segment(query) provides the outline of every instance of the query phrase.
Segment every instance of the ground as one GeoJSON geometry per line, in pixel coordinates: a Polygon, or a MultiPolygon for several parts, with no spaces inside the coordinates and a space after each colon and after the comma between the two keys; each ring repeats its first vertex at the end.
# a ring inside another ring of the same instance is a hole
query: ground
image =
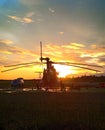
{"type": "Polygon", "coordinates": [[[55,93],[49,92],[22,92],[6,93],[0,92],[0,130],[95,130],[104,130],[105,128],[105,93],[103,92],[87,92],[83,93],[79,92],[71,92],[67,93],[65,92],[59,93],[53,92],[55,93]]]}

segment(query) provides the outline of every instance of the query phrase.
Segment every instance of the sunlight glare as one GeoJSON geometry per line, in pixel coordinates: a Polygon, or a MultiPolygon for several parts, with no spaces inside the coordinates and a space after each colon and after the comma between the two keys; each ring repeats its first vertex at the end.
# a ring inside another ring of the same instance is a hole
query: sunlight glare
{"type": "Polygon", "coordinates": [[[73,74],[74,72],[74,71],[71,66],[61,65],[56,65],[58,64],[54,65],[55,68],[59,74],[58,77],[65,77],[70,74],[73,74]]]}

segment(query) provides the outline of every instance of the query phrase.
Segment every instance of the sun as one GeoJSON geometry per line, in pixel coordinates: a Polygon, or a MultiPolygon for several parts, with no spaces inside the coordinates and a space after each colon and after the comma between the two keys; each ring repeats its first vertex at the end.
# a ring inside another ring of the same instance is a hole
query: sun
{"type": "Polygon", "coordinates": [[[71,66],[61,65],[56,65],[58,64],[54,65],[54,66],[56,70],[59,74],[58,77],[65,77],[69,74],[73,74],[74,72],[74,71],[71,66]]]}

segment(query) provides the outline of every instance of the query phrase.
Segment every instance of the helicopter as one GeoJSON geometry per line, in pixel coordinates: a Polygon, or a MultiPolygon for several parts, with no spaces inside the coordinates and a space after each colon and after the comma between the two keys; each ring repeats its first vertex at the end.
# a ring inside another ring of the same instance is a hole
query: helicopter
{"type": "Polygon", "coordinates": [[[31,66],[30,65],[40,64],[41,63],[46,65],[46,68],[44,68],[42,74],[43,72],[43,75],[41,79],[37,84],[37,89],[42,89],[44,88],[47,92],[50,89],[54,89],[61,88],[59,89],[64,90],[64,84],[62,83],[62,79],[58,77],[59,73],[56,70],[54,66],[54,64],[58,64],[63,65],[76,67],[78,68],[90,70],[90,71],[101,72],[99,69],[93,69],[96,68],[102,68],[102,66],[89,64],[80,63],[64,62],[57,62],[51,61],[49,57],[43,57],[42,54],[42,42],[40,42],[40,59],[39,57],[40,62],[37,62],[23,63],[12,65],[8,65],[4,67],[13,67],[13,68],[1,71],[4,72],[14,70],[19,68],[26,67],[27,65],[31,66]]]}

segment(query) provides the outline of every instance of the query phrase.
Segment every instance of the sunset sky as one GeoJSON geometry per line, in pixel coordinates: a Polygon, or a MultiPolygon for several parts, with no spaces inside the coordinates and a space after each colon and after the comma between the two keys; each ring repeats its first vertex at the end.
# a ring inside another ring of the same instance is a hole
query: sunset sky
{"type": "MultiPolygon", "coordinates": [[[[0,0],[0,71],[11,68],[3,67],[6,65],[23,63],[28,62],[39,61],[40,55],[40,40],[43,44],[43,57],[50,57],[52,61],[62,61],[82,63],[91,64],[95,64],[103,66],[105,65],[105,0],[0,0]]],[[[19,69],[10,71],[3,73],[0,72],[0,79],[11,79],[19,77],[23,77],[25,79],[32,79],[39,76],[36,72],[43,70],[42,69],[41,65],[36,65],[29,67],[29,66],[19,69]]],[[[70,72],[72,75],[75,74],[81,75],[82,74],[93,73],[93,72],[81,69],[81,70],[77,68],[67,67],[66,68],[61,66],[62,70],[70,72]]],[[[61,67],[58,65],[57,70],[61,67]]]]}

